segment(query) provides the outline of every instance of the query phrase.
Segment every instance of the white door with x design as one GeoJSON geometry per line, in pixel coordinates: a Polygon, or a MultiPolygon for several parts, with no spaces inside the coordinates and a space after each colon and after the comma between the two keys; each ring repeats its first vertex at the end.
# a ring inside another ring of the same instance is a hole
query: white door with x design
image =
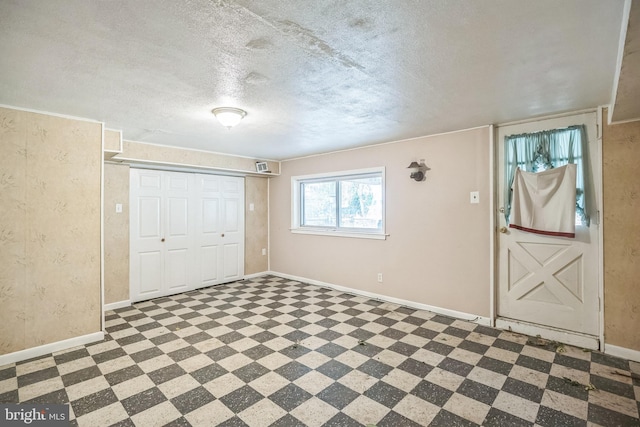
{"type": "MultiPolygon", "coordinates": [[[[576,223],[576,238],[556,237],[530,233],[507,227],[503,211],[506,202],[503,198],[505,182],[504,163],[504,145],[505,136],[567,127],[573,125],[586,124],[589,155],[591,188],[597,190],[600,168],[596,121],[596,112],[497,128],[496,144],[498,181],[497,244],[498,253],[497,324],[501,327],[508,327],[532,334],[540,330],[540,335],[591,348],[598,348],[599,322],[599,291],[598,228],[595,210],[590,212],[592,219],[590,226],[576,223]]],[[[592,201],[597,202],[598,194],[591,194],[592,201]]]]}

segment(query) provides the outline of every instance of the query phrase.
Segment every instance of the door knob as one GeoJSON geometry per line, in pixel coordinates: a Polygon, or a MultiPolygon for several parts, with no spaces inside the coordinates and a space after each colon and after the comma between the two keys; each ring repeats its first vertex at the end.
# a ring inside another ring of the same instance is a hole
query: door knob
{"type": "Polygon", "coordinates": [[[508,230],[507,227],[502,227],[499,229],[500,233],[507,233],[508,230]]]}
{"type": "Polygon", "coordinates": [[[165,242],[165,238],[161,238],[161,242],[165,242]]]}
{"type": "Polygon", "coordinates": [[[226,236],[223,234],[225,233],[221,234],[221,238],[222,237],[226,236]]]}

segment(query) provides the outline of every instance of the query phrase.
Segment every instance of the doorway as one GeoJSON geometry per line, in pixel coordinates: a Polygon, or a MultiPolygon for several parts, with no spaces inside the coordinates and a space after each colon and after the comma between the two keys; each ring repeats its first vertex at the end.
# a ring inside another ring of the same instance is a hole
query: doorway
{"type": "Polygon", "coordinates": [[[130,254],[130,295],[133,302],[164,296],[240,279],[244,276],[244,178],[237,177],[131,168],[130,174],[130,254]]]}
{"type": "Polygon", "coordinates": [[[600,199],[600,155],[597,134],[597,116],[595,112],[498,127],[496,132],[497,178],[497,222],[496,251],[497,255],[496,324],[499,328],[510,329],[530,335],[538,335],[555,340],[593,349],[599,348],[600,319],[599,280],[600,275],[598,215],[596,208],[600,199]],[[585,154],[581,160],[587,164],[585,178],[590,193],[584,195],[590,198],[590,223],[576,222],[575,238],[536,234],[509,227],[505,217],[505,188],[506,184],[505,163],[505,137],[561,128],[584,125],[587,141],[585,154]]]}

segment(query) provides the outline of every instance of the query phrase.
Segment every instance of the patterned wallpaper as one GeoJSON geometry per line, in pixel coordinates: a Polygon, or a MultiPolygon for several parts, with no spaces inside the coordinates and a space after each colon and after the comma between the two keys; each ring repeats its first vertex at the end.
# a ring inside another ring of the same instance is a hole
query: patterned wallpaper
{"type": "Polygon", "coordinates": [[[101,147],[101,124],[62,118],[4,108],[0,108],[0,138],[4,152],[0,159],[0,261],[0,355],[100,331],[100,189],[102,156],[101,147]]]}
{"type": "MultiPolygon", "coordinates": [[[[128,141],[123,141],[123,150],[122,154],[114,156],[114,160],[124,158],[160,162],[175,163],[194,166],[204,166],[235,170],[256,172],[255,163],[257,159],[193,150],[128,141]]],[[[279,173],[280,169],[280,162],[268,162],[268,167],[271,172],[275,173],[279,173]]]]}
{"type": "Polygon", "coordinates": [[[640,166],[640,121],[610,126],[603,125],[603,190],[604,264],[604,287],[605,343],[640,351],[640,166]]]}
{"type": "MultiPolygon", "coordinates": [[[[105,164],[104,179],[105,205],[104,231],[105,239],[105,285],[105,304],[129,300],[129,165],[105,164]],[[122,203],[123,211],[120,215],[115,213],[115,203],[122,203]]],[[[267,256],[262,254],[262,248],[268,248],[268,179],[257,176],[246,176],[245,181],[245,237],[244,274],[260,273],[268,270],[267,256]],[[249,203],[254,203],[254,211],[249,211],[249,203]]],[[[223,158],[226,166],[243,167],[253,172],[254,160],[236,157],[238,163],[234,163],[234,156],[222,156],[214,154],[208,157],[205,153],[174,148],[167,148],[154,145],[133,143],[125,141],[125,153],[128,157],[163,162],[199,164],[205,166],[221,166],[216,162],[223,158]],[[132,150],[132,143],[138,149],[144,149],[144,153],[132,150]]],[[[273,170],[279,170],[279,164],[275,163],[269,167],[278,168],[273,170]]]]}
{"type": "Polygon", "coordinates": [[[106,304],[128,300],[130,296],[129,285],[129,166],[125,164],[105,164],[104,182],[104,226],[105,232],[104,237],[105,275],[104,273],[105,299],[106,304]],[[115,204],[122,204],[122,213],[116,213],[115,204]]]}
{"type": "Polygon", "coordinates": [[[262,248],[268,249],[268,179],[247,176],[245,179],[245,198],[246,202],[245,213],[245,275],[263,272],[268,270],[268,255],[262,255],[262,248]],[[250,211],[249,205],[253,203],[254,207],[254,211],[250,211]]]}

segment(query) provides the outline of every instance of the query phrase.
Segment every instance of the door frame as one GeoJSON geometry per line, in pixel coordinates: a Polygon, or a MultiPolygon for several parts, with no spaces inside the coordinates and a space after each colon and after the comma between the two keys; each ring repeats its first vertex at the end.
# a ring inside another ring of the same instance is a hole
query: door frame
{"type": "MultiPolygon", "coordinates": [[[[133,162],[126,162],[129,166],[129,181],[131,176],[131,169],[148,170],[153,170],[163,172],[175,172],[191,174],[196,174],[213,175],[221,177],[229,177],[242,178],[243,186],[246,186],[246,182],[247,174],[240,173],[214,170],[197,167],[186,167],[161,164],[157,164],[133,162]]],[[[244,269],[245,265],[246,247],[246,191],[243,187],[243,195],[241,199],[244,218],[242,222],[243,232],[243,258],[241,268],[242,274],[238,275],[242,278],[246,277],[244,269]]],[[[144,300],[134,300],[132,295],[131,274],[131,264],[130,262],[129,275],[129,303],[146,301],[144,300]]],[[[128,239],[129,241],[129,257],[131,258],[133,252],[131,248],[132,242],[131,227],[129,227],[128,239]]],[[[183,292],[185,292],[226,283],[228,282],[223,282],[212,285],[198,286],[183,292]]],[[[128,203],[131,203],[131,190],[129,182],[128,193],[129,191],[129,198],[128,203]]]]}
{"type": "Polygon", "coordinates": [[[603,245],[604,237],[602,223],[603,200],[602,153],[602,118],[603,106],[599,107],[534,118],[491,125],[490,130],[490,176],[492,188],[490,203],[491,208],[490,219],[491,224],[490,229],[491,234],[490,243],[491,247],[490,254],[491,259],[490,268],[490,321],[492,326],[532,336],[539,335],[547,339],[587,348],[604,351],[605,347],[604,326],[604,280],[603,245]],[[500,127],[537,122],[546,120],[578,115],[586,113],[596,113],[596,137],[597,159],[592,170],[593,175],[597,180],[594,190],[596,191],[596,218],[592,218],[592,223],[598,227],[597,261],[598,265],[597,290],[599,303],[598,310],[598,334],[595,340],[590,336],[568,332],[550,327],[541,327],[524,322],[502,319],[497,316],[497,306],[499,287],[498,263],[499,259],[499,247],[497,243],[499,223],[498,200],[496,196],[499,186],[498,164],[499,144],[498,132],[500,127]]]}

